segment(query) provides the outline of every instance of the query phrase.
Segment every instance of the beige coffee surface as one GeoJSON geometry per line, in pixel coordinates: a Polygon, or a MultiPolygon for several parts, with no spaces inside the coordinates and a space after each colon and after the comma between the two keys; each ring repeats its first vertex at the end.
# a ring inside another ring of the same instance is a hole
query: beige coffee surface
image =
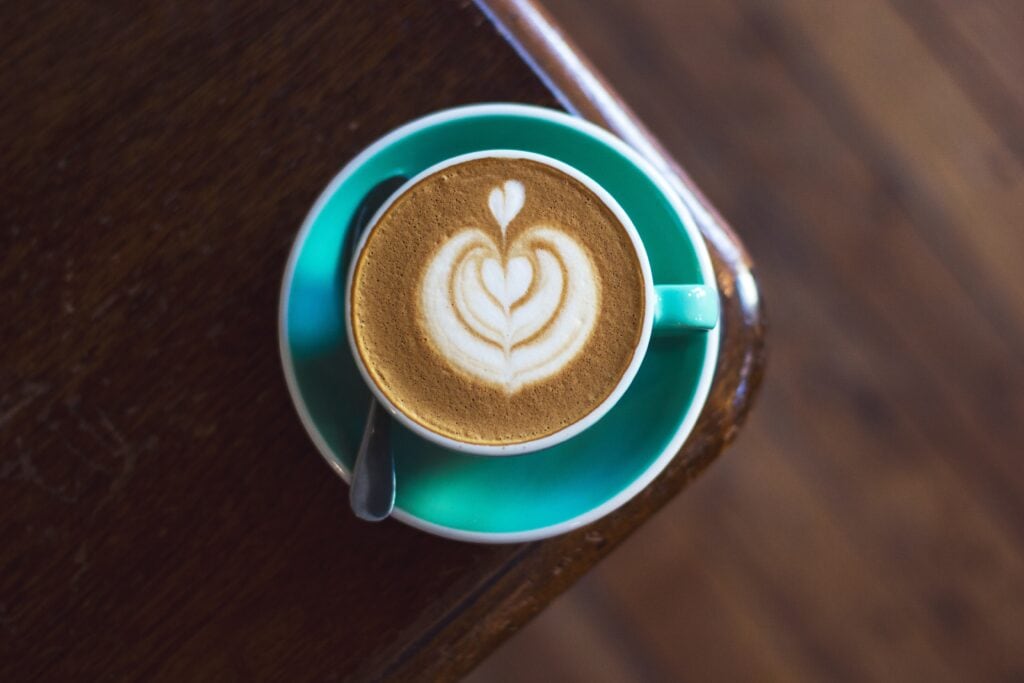
{"type": "Polygon", "coordinates": [[[644,283],[632,242],[615,216],[582,182],[533,160],[486,158],[451,166],[417,183],[392,204],[371,233],[354,271],[350,308],[356,346],[374,382],[397,407],[423,427],[454,439],[475,444],[513,444],[549,435],[585,417],[609,396],[629,365],[640,336],[644,311],[644,283]]]}

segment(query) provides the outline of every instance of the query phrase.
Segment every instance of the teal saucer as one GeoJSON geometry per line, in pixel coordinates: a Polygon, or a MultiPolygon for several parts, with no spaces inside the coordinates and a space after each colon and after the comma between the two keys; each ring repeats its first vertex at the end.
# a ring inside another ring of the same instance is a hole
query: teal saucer
{"type": "MultiPolygon", "coordinates": [[[[566,114],[542,108],[510,104],[486,104],[446,110],[408,123],[373,144],[344,167],[319,197],[298,234],[289,259],[282,286],[279,326],[280,349],[287,383],[302,422],[325,459],[347,482],[360,439],[370,395],[353,361],[345,334],[343,293],[349,254],[341,254],[351,219],[363,198],[377,183],[397,175],[409,177],[445,159],[470,152],[495,148],[524,150],[556,158],[582,171],[608,190],[632,218],[648,253],[655,283],[715,284],[709,257],[692,219],[666,181],[636,152],[602,129],[566,114]]],[[[396,519],[425,531],[458,540],[481,542],[522,542],[564,533],[602,517],[634,497],[663,470],[690,434],[709,391],[719,344],[719,327],[709,332],[670,337],[654,337],[633,384],[610,412],[586,431],[552,448],[520,456],[484,457],[453,452],[424,440],[392,421],[397,483],[396,519]]]]}

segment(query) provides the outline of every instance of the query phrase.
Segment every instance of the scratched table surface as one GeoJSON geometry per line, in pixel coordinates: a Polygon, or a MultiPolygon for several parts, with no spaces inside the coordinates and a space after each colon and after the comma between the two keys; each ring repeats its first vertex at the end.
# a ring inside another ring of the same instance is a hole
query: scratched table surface
{"type": "MultiPolygon", "coordinates": [[[[560,107],[574,101],[600,121],[599,107],[587,109],[581,80],[556,97],[496,28],[479,6],[468,2],[249,2],[185,3],[146,0],[114,3],[12,2],[0,9],[0,344],[0,680],[350,680],[452,677],[467,670],[664,504],[735,435],[761,367],[756,291],[748,270],[742,290],[732,283],[745,258],[728,233],[706,222],[723,296],[725,337],[711,399],[686,453],[632,504],[596,525],[560,539],[518,546],[477,546],[438,539],[392,522],[370,526],[351,517],[345,487],[317,455],[291,407],[278,364],[275,326],[279,283],[289,246],[309,205],[342,164],[366,144],[414,116],[448,106],[501,99],[560,107]]],[[[523,3],[501,2],[506,12],[523,3]]]]}

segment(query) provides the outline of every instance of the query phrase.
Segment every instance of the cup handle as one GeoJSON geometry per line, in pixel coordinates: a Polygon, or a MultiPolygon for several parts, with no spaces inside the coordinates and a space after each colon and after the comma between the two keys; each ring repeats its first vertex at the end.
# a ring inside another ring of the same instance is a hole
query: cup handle
{"type": "Polygon", "coordinates": [[[706,285],[655,285],[656,302],[653,326],[653,332],[660,334],[668,334],[713,329],[718,323],[720,310],[717,292],[714,288],[706,285]]]}

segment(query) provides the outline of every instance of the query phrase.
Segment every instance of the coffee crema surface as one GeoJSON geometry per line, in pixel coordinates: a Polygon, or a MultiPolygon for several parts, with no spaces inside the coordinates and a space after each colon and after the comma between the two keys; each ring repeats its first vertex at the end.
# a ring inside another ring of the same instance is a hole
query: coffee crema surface
{"type": "Polygon", "coordinates": [[[553,167],[530,159],[489,157],[451,165],[417,182],[388,207],[371,232],[354,268],[350,311],[355,346],[375,384],[396,407],[426,429],[461,442],[483,445],[515,444],[551,435],[587,416],[613,392],[629,366],[642,333],[646,286],[632,239],[616,216],[585,184],[553,167]]]}

